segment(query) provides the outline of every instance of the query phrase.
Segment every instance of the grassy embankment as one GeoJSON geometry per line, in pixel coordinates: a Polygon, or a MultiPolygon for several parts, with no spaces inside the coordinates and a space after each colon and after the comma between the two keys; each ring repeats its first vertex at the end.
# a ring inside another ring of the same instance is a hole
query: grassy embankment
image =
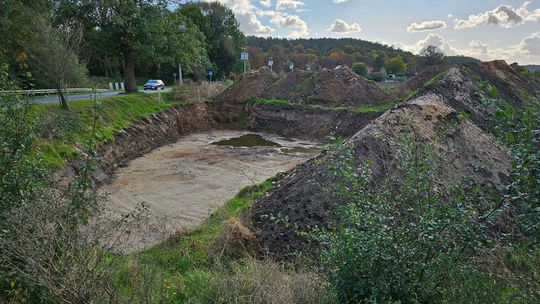
{"type": "Polygon", "coordinates": [[[180,233],[166,241],[147,250],[125,256],[114,269],[115,277],[123,295],[127,297],[136,290],[140,290],[140,284],[146,284],[147,293],[168,303],[302,303],[304,299],[311,303],[334,303],[332,294],[328,292],[328,285],[315,273],[279,264],[268,258],[258,259],[251,257],[249,250],[238,249],[234,244],[236,240],[228,232],[226,225],[227,220],[237,221],[238,217],[258,198],[274,187],[273,177],[260,184],[244,188],[197,228],[189,232],[180,233]],[[216,247],[215,242],[224,239],[232,243],[233,251],[226,247],[216,247]]]}
{"type": "Polygon", "coordinates": [[[268,99],[256,97],[251,97],[246,100],[246,103],[253,105],[281,106],[287,106],[296,107],[300,109],[308,110],[313,109],[318,109],[330,111],[340,111],[365,114],[366,113],[376,113],[383,112],[389,109],[397,103],[395,102],[386,102],[378,104],[370,105],[364,105],[357,107],[328,107],[320,105],[298,104],[292,102],[288,100],[276,99],[268,99]]]}
{"type": "Polygon", "coordinates": [[[75,101],[69,103],[70,107],[69,111],[62,110],[56,103],[31,106],[29,113],[32,120],[37,121],[40,138],[36,144],[47,167],[54,169],[62,168],[65,162],[80,156],[91,136],[95,120],[95,140],[97,144],[111,140],[116,132],[145,117],[178,103],[169,99],[167,94],[160,94],[164,100],[160,101],[158,95],[152,94],[139,94],[121,95],[105,98],[99,98],[95,104],[92,100],[75,101]]]}

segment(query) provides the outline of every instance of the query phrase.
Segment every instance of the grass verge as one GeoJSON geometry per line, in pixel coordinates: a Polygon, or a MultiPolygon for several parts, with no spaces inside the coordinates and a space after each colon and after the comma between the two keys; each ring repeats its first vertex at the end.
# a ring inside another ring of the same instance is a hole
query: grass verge
{"type": "Polygon", "coordinates": [[[169,100],[167,94],[141,94],[131,94],[127,95],[121,95],[105,98],[101,98],[95,103],[91,100],[69,101],[70,111],[61,110],[57,104],[43,104],[32,106],[29,117],[38,124],[39,139],[37,144],[37,148],[47,167],[53,169],[59,169],[69,160],[79,157],[90,137],[95,119],[96,123],[95,134],[98,145],[114,138],[114,134],[138,120],[145,118],[176,103],[169,100]],[[164,102],[159,98],[165,98],[164,102]]]}
{"type": "Polygon", "coordinates": [[[331,303],[335,302],[332,294],[328,292],[328,284],[313,272],[296,269],[275,262],[270,259],[255,259],[247,255],[243,257],[216,254],[212,249],[213,241],[219,238],[227,220],[238,218],[258,198],[274,187],[275,178],[271,178],[258,185],[246,187],[224,205],[193,231],[177,234],[166,241],[147,250],[123,257],[115,272],[115,282],[127,299],[144,284],[148,290],[142,291],[159,299],[163,303],[331,303]]]}

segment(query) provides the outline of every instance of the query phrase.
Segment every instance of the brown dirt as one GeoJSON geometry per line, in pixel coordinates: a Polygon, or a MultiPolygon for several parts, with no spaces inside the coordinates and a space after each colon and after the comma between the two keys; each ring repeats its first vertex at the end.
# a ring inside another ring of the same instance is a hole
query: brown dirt
{"type": "Polygon", "coordinates": [[[309,104],[315,104],[327,106],[355,106],[369,104],[375,104],[382,101],[386,101],[391,98],[380,89],[378,85],[359,76],[346,66],[337,70],[332,70],[324,69],[318,72],[310,71],[297,71],[286,74],[280,79],[274,83],[264,91],[261,97],[269,99],[275,98],[277,99],[290,100],[296,103],[309,104]]]}
{"type": "Polygon", "coordinates": [[[337,70],[307,71],[296,71],[285,74],[278,78],[265,68],[242,76],[236,83],[216,98],[216,102],[243,103],[248,97],[260,97],[268,99],[281,99],[300,104],[315,104],[327,106],[355,106],[367,104],[376,104],[380,102],[389,100],[390,96],[383,91],[376,84],[356,75],[348,66],[337,70]]]}
{"type": "MultiPolygon", "coordinates": [[[[496,191],[508,182],[511,158],[509,153],[496,139],[493,134],[493,116],[495,108],[481,91],[478,79],[486,79],[500,88],[501,98],[507,98],[510,104],[520,107],[528,101],[514,93],[512,88],[522,90],[534,96],[538,92],[536,84],[532,84],[517,71],[500,62],[494,62],[449,69],[442,77],[420,91],[417,97],[392,109],[375,119],[348,140],[347,144],[353,148],[355,158],[360,162],[372,164],[375,183],[397,173],[393,161],[395,150],[404,129],[412,129],[416,139],[433,147],[438,157],[436,183],[450,185],[462,181],[466,176],[472,183],[486,186],[496,191]]],[[[256,234],[260,242],[268,252],[282,258],[286,258],[307,244],[293,229],[288,229],[281,223],[270,220],[271,215],[289,218],[290,226],[298,225],[300,229],[310,226],[321,226],[328,222],[331,207],[334,203],[318,185],[336,182],[325,174],[328,163],[340,156],[336,152],[326,152],[316,159],[307,162],[280,176],[276,188],[256,202],[245,218],[256,234]]]]}
{"type": "MultiPolygon", "coordinates": [[[[214,130],[203,133],[197,133],[186,136],[174,144],[163,146],[130,162],[128,166],[120,168],[115,172],[112,182],[99,188],[105,198],[106,218],[118,219],[136,209],[140,203],[146,203],[147,209],[144,225],[132,228],[129,234],[116,249],[124,251],[140,250],[165,239],[180,230],[192,229],[199,224],[215,210],[236,194],[242,187],[259,183],[276,174],[287,170],[315,156],[317,152],[303,153],[285,153],[274,147],[254,147],[250,148],[213,145],[210,143],[226,139],[234,138],[247,133],[246,131],[214,130]]],[[[318,144],[285,139],[272,135],[263,135],[268,139],[290,148],[299,146],[312,147],[318,144]]]]}
{"type": "Polygon", "coordinates": [[[257,105],[251,108],[251,114],[248,128],[251,129],[286,136],[306,138],[323,142],[331,142],[338,138],[347,138],[351,136],[374,119],[381,115],[381,113],[357,113],[345,110],[336,110],[316,108],[307,109],[294,106],[273,106],[257,105]]]}

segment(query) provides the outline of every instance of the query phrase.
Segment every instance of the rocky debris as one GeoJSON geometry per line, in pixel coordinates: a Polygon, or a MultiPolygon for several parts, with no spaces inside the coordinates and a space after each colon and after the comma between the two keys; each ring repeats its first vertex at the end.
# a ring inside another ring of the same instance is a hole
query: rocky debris
{"type": "MultiPolygon", "coordinates": [[[[375,184],[397,174],[393,161],[397,145],[404,131],[409,129],[416,140],[433,148],[437,156],[436,161],[437,169],[436,182],[441,185],[456,184],[466,178],[471,183],[486,186],[496,191],[507,182],[511,164],[510,154],[497,140],[492,133],[493,127],[490,123],[495,109],[481,90],[474,74],[467,74],[466,68],[452,68],[419,92],[417,96],[411,100],[395,107],[374,120],[353,136],[345,143],[352,148],[354,158],[361,163],[371,163],[375,184]]],[[[335,204],[319,186],[336,182],[327,176],[327,166],[340,156],[340,150],[324,153],[318,158],[308,162],[281,176],[278,180],[278,186],[255,203],[250,212],[246,215],[263,247],[269,252],[281,258],[288,257],[295,251],[305,246],[305,239],[299,237],[296,231],[275,220],[278,215],[288,220],[290,227],[297,225],[300,229],[310,226],[321,226],[326,224],[329,218],[331,206],[335,204]]],[[[522,105],[524,101],[519,98],[508,101],[512,104],[522,105]]],[[[508,80],[504,78],[498,82],[505,84],[508,80]]],[[[513,71],[503,70],[514,76],[513,71]]]]}
{"type": "Polygon", "coordinates": [[[299,70],[285,74],[276,80],[268,69],[264,68],[241,77],[237,82],[217,98],[216,102],[229,102],[238,103],[245,102],[248,97],[259,97],[269,99],[281,99],[300,104],[314,104],[328,106],[355,106],[367,104],[376,104],[380,102],[389,100],[390,96],[380,89],[378,85],[359,76],[346,66],[336,70],[304,71],[299,70]]]}

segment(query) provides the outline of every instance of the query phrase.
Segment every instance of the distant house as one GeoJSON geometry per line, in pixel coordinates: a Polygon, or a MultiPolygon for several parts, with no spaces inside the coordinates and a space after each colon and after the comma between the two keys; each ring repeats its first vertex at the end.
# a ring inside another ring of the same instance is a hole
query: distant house
{"type": "Polygon", "coordinates": [[[387,80],[386,78],[385,82],[390,82],[388,83],[395,82],[401,82],[406,81],[408,80],[408,76],[404,75],[400,75],[392,74],[392,73],[387,75],[387,80]]]}

